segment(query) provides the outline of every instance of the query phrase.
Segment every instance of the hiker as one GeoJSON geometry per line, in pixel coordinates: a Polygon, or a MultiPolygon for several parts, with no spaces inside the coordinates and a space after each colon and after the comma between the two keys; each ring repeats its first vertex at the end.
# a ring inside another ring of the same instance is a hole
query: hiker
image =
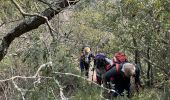
{"type": "MultiPolygon", "coordinates": [[[[113,61],[116,65],[116,63],[121,64],[127,63],[128,61],[127,56],[122,52],[117,52],[116,54],[115,52],[113,59],[115,60],[113,61]]],[[[135,74],[135,78],[134,76],[135,80],[136,91],[139,92],[139,88],[142,88],[143,90],[143,86],[141,84],[140,77],[139,79],[140,75],[140,65],[139,64],[135,64],[135,69],[136,67],[135,74]]]]}
{"type": "MultiPolygon", "coordinates": [[[[112,95],[114,97],[118,97],[116,96],[120,95],[122,96],[125,89],[127,92],[127,97],[131,98],[130,97],[131,95],[130,86],[130,84],[131,86],[130,81],[132,77],[135,81],[135,84],[139,86],[141,86],[140,83],[140,78],[139,80],[140,72],[139,66],[129,63],[125,54],[120,52],[117,53],[116,52],[113,58],[113,64],[108,71],[104,73],[103,76],[104,86],[107,88],[111,88],[115,90],[117,92],[113,92],[112,95]],[[111,85],[112,83],[112,87],[111,85]]],[[[110,96],[107,95],[107,92],[104,92],[106,96],[106,98],[110,96]]]]}
{"type": "Polygon", "coordinates": [[[109,68],[110,67],[111,67],[113,63],[111,59],[110,61],[109,57],[108,59],[104,53],[100,53],[96,55],[95,58],[94,64],[96,69],[96,76],[97,82],[100,86],[102,83],[102,76],[109,68]]]}
{"type": "Polygon", "coordinates": [[[80,65],[81,73],[83,73],[85,69],[85,75],[88,79],[89,75],[89,71],[90,65],[91,60],[95,58],[95,57],[92,53],[90,48],[88,47],[84,47],[81,54],[80,59],[80,65]]]}
{"type": "Polygon", "coordinates": [[[102,75],[107,71],[114,65],[112,64],[118,63],[119,63],[119,64],[127,61],[127,58],[125,54],[120,52],[119,52],[115,54],[112,61],[111,59],[110,61],[109,57],[108,59],[104,53],[100,53],[96,55],[95,60],[96,72],[97,72],[96,76],[97,80],[97,83],[101,85],[102,81],[102,75]]]}
{"type": "Polygon", "coordinates": [[[118,52],[114,54],[113,57],[113,62],[115,63],[122,64],[126,62],[128,62],[127,57],[123,52],[118,52]]]}
{"type": "Polygon", "coordinates": [[[84,54],[84,46],[81,51],[81,52],[79,60],[80,68],[82,74],[84,71],[83,56],[84,54]]]}
{"type": "Polygon", "coordinates": [[[129,99],[131,95],[130,88],[130,79],[133,78],[135,79],[135,83],[138,83],[139,81],[139,74],[140,76],[139,70],[136,65],[126,62],[128,63],[120,64],[115,64],[114,67],[113,67],[109,70],[103,75],[103,79],[106,85],[104,86],[107,86],[107,82],[112,82],[114,85],[114,90],[117,91],[113,93],[113,97],[118,97],[116,96],[120,95],[122,96],[125,89],[127,92],[127,97],[129,97],[129,99]]]}

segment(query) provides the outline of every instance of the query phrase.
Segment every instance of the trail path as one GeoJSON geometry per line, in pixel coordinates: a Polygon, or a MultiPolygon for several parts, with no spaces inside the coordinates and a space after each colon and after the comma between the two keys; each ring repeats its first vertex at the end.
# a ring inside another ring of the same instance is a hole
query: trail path
{"type": "Polygon", "coordinates": [[[91,80],[96,81],[96,73],[95,69],[93,73],[92,69],[90,69],[89,72],[89,76],[88,80],[93,81],[91,80]]]}

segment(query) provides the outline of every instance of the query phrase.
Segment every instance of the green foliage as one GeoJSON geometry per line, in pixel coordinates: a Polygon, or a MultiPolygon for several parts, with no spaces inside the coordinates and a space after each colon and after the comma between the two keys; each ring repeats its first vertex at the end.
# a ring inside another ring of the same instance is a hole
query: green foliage
{"type": "MultiPolygon", "coordinates": [[[[57,26],[57,32],[53,33],[58,37],[55,41],[48,37],[47,27],[43,26],[24,36],[27,38],[23,41],[29,42],[23,46],[23,50],[17,52],[17,48],[13,48],[9,51],[10,55],[5,58],[0,63],[1,70],[11,70],[12,75],[23,75],[27,76],[34,75],[38,68],[43,64],[52,60],[53,65],[45,68],[40,71],[40,74],[45,77],[52,77],[53,79],[42,79],[40,83],[33,84],[34,80],[27,80],[24,84],[22,79],[17,81],[20,87],[29,89],[25,97],[29,100],[49,100],[60,99],[59,88],[54,80],[57,79],[63,88],[65,96],[75,100],[101,100],[100,93],[102,89],[88,82],[76,77],[61,75],[57,75],[52,72],[73,73],[80,76],[78,61],[79,54],[83,45],[89,45],[94,53],[104,52],[112,59],[112,54],[118,51],[122,51],[126,53],[129,59],[133,62],[134,54],[137,49],[140,53],[140,57],[143,71],[142,78],[143,82],[149,81],[146,76],[148,60],[152,62],[153,74],[153,85],[151,89],[146,89],[133,97],[132,100],[162,100],[160,99],[168,100],[170,99],[168,94],[170,93],[169,88],[170,83],[169,81],[170,55],[170,46],[169,48],[170,41],[169,37],[170,17],[170,4],[169,0],[124,0],[113,2],[113,0],[99,0],[95,1],[85,0],[79,3],[69,14],[69,22],[64,22],[62,14],[60,19],[52,20],[52,25],[55,29],[57,26]],[[149,51],[150,58],[146,61],[148,48],[150,48],[150,53],[149,51]]],[[[0,0],[0,21],[5,22],[22,18],[21,14],[11,2],[10,0],[0,0]]],[[[25,0],[16,0],[26,13],[35,13],[43,11],[48,6],[37,1],[25,0]]],[[[19,92],[10,93],[14,90],[7,90],[13,99],[19,99],[21,96],[19,92]]],[[[12,45],[20,45],[19,39],[12,45]]],[[[118,97],[117,100],[128,99],[125,97],[118,97]]],[[[9,75],[4,71],[3,74],[9,75]]],[[[10,89],[14,88],[11,84],[10,89]]]]}
{"type": "Polygon", "coordinates": [[[71,99],[76,100],[81,100],[79,99],[84,100],[97,100],[101,99],[100,95],[101,89],[94,85],[90,83],[86,82],[83,82],[83,80],[79,88],[76,92],[76,95],[71,99]]]}
{"type": "Polygon", "coordinates": [[[1,69],[0,67],[1,70],[6,69],[12,64],[12,60],[11,62],[10,58],[7,57],[3,59],[0,63],[1,67],[0,65],[1,69]]]}
{"type": "MultiPolygon", "coordinates": [[[[148,89],[146,90],[145,90],[141,93],[140,94],[133,97],[132,100],[169,100],[170,98],[170,96],[166,93],[170,93],[166,91],[162,91],[155,89],[148,89]]],[[[166,89],[167,90],[169,91],[170,90],[166,89]]]]}

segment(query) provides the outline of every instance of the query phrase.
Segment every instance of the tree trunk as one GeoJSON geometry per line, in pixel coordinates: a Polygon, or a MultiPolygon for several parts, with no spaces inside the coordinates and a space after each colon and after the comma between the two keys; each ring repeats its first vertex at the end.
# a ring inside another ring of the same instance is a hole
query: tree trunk
{"type": "MultiPolygon", "coordinates": [[[[0,61],[2,60],[7,53],[7,51],[11,43],[15,38],[20,36],[25,33],[37,28],[41,25],[47,22],[46,21],[44,18],[36,16],[35,16],[33,17],[32,17],[29,19],[22,20],[24,21],[22,22],[12,30],[4,36],[0,45],[0,61]]],[[[62,0],[62,2],[58,3],[55,4],[55,5],[57,9],[58,10],[55,10],[51,8],[49,8],[45,10],[41,13],[41,15],[47,17],[48,19],[49,20],[50,20],[57,14],[65,8],[69,6],[69,5],[73,5],[77,3],[80,0],[62,0]]]]}
{"type": "Polygon", "coordinates": [[[148,59],[147,63],[148,67],[147,73],[147,77],[148,81],[147,79],[147,85],[150,87],[152,83],[152,81],[153,81],[151,76],[153,76],[150,74],[154,74],[152,72],[152,66],[150,62],[150,47],[148,47],[147,50],[147,59],[148,59]]]}
{"type": "Polygon", "coordinates": [[[142,75],[143,73],[143,71],[141,65],[140,56],[140,52],[139,52],[137,43],[135,38],[132,36],[133,40],[133,42],[135,49],[135,64],[138,64],[140,67],[140,71],[142,75]]]}

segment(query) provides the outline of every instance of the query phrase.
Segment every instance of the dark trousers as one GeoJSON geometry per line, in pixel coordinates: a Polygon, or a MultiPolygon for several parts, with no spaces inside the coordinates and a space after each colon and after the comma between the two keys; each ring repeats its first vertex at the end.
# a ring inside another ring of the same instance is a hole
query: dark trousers
{"type": "Polygon", "coordinates": [[[120,95],[120,96],[124,96],[123,92],[126,90],[127,96],[129,99],[131,95],[130,88],[130,83],[124,84],[126,83],[123,84],[115,84],[115,86],[114,87],[116,92],[113,93],[113,97],[116,97],[120,95]]]}
{"type": "Polygon", "coordinates": [[[88,79],[89,75],[89,71],[90,63],[84,63],[85,73],[85,75],[88,79]]]}
{"type": "Polygon", "coordinates": [[[80,67],[81,73],[83,73],[85,69],[85,76],[88,77],[89,73],[89,71],[90,63],[85,63],[84,61],[80,60],[80,67]]]}
{"type": "Polygon", "coordinates": [[[80,69],[82,73],[84,70],[84,65],[82,60],[80,60],[80,69]]]}

